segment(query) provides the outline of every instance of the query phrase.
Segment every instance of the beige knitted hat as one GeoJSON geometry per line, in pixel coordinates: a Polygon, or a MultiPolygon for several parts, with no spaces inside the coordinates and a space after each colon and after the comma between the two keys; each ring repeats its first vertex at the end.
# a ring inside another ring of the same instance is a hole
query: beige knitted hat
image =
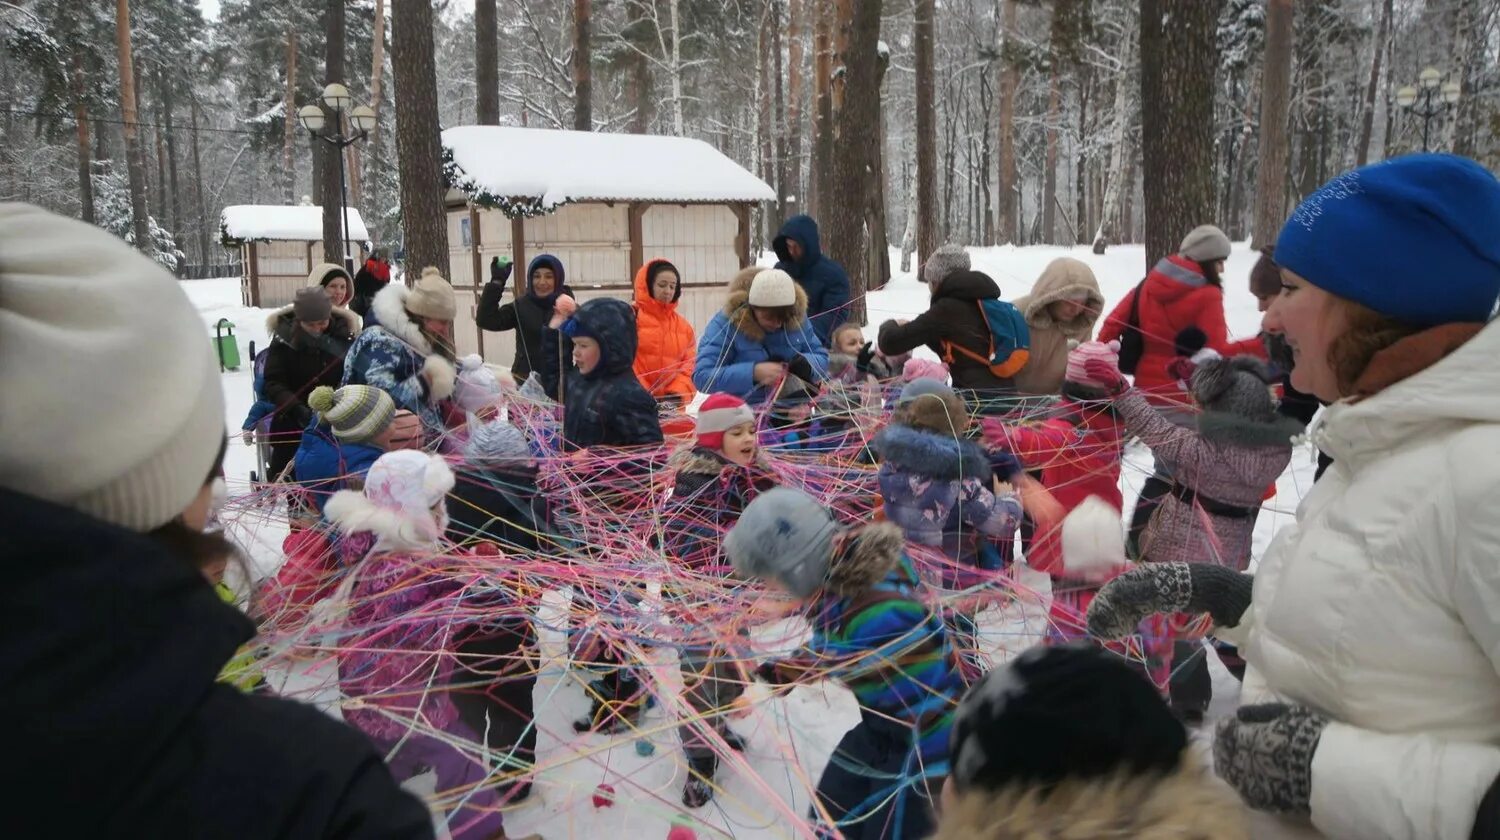
{"type": "Polygon", "coordinates": [[[226,436],[222,390],[206,324],[174,278],[154,262],[102,229],[22,203],[0,204],[0,395],[0,486],[85,513],[136,531],[149,531],[179,516],[205,484],[226,436]]]}
{"type": "Polygon", "coordinates": [[[423,269],[419,279],[406,299],[405,307],[410,313],[422,317],[443,320],[453,320],[456,315],[456,301],[452,286],[440,273],[437,268],[429,266],[423,269]]]}

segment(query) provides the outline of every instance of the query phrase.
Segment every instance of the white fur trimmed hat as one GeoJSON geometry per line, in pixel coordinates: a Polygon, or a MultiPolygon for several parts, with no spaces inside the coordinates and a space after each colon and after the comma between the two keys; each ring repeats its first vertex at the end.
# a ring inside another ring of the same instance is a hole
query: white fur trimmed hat
{"type": "Polygon", "coordinates": [[[796,295],[795,282],[791,276],[784,271],[777,269],[767,269],[755,275],[751,281],[748,297],[749,305],[759,307],[790,307],[796,305],[796,295]]]}
{"type": "Polygon", "coordinates": [[[97,227],[25,204],[0,204],[0,395],[0,486],[80,511],[131,530],[146,532],[175,519],[204,487],[226,437],[222,390],[205,323],[174,277],[126,243],[97,227]],[[102,405],[115,407],[105,419],[91,408],[102,405]]]}

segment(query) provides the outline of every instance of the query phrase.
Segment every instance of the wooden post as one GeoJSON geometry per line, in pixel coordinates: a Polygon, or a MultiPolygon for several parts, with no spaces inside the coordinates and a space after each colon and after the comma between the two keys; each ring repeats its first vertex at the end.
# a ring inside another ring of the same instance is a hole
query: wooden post
{"type": "MultiPolygon", "coordinates": [[[[471,253],[472,281],[474,301],[471,307],[471,318],[477,311],[477,305],[483,284],[483,263],[481,251],[481,238],[480,221],[476,207],[470,202],[469,207],[469,215],[471,239],[470,249],[471,253]]],[[[479,356],[484,357],[484,331],[478,326],[476,318],[474,326],[479,356]]]]}
{"type": "Polygon", "coordinates": [[[627,206],[628,233],[630,246],[629,261],[629,276],[632,280],[636,273],[645,262],[642,218],[650,207],[651,203],[633,202],[627,206]]]}
{"type": "Polygon", "coordinates": [[[245,259],[247,275],[247,281],[249,285],[249,306],[257,308],[261,307],[260,295],[257,246],[255,242],[248,242],[248,255],[245,259]]]}
{"type": "Polygon", "coordinates": [[[512,234],[512,255],[513,267],[512,274],[514,297],[518,300],[525,294],[526,286],[528,279],[525,275],[526,266],[524,241],[525,231],[523,218],[517,217],[511,220],[512,234]]]}
{"type": "Polygon", "coordinates": [[[751,252],[750,225],[750,209],[749,205],[742,203],[728,205],[738,219],[738,228],[735,245],[739,258],[740,268],[742,269],[754,263],[751,252]]]}

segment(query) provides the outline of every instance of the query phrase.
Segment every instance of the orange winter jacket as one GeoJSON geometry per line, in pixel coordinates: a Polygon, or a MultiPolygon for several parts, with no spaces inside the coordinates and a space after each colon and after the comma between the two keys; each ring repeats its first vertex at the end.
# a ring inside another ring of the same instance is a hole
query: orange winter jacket
{"type": "Polygon", "coordinates": [[[681,278],[673,303],[663,304],[652,297],[646,280],[652,266],[666,260],[652,259],[641,266],[634,277],[634,306],[636,313],[638,340],[634,371],[643,387],[656,399],[679,398],[685,406],[695,398],[697,392],[691,378],[696,354],[696,337],[693,327],[677,310],[677,302],[681,294],[681,278]]]}

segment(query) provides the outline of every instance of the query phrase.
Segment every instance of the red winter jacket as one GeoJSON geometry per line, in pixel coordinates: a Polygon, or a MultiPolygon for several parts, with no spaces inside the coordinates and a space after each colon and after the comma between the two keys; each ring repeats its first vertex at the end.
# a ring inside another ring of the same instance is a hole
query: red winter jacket
{"type": "Polygon", "coordinates": [[[1197,263],[1176,253],[1159,261],[1136,292],[1126,296],[1106,318],[1098,337],[1100,343],[1119,339],[1129,319],[1132,298],[1141,293],[1138,324],[1144,339],[1144,348],[1135,373],[1135,385],[1157,407],[1180,408],[1190,404],[1190,398],[1180,388],[1167,366],[1176,358],[1175,339],[1183,330],[1196,326],[1207,338],[1206,345],[1225,355],[1229,354],[1222,288],[1208,283],[1197,263]]]}

